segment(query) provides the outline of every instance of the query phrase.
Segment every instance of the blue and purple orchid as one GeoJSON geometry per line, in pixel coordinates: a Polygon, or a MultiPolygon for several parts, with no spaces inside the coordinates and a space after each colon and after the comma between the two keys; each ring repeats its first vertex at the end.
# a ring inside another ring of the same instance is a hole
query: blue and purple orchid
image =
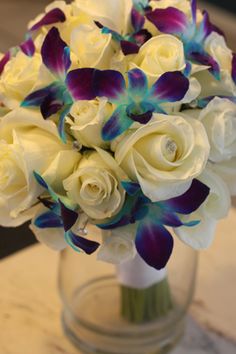
{"type": "Polygon", "coordinates": [[[193,227],[197,225],[201,221],[194,220],[184,224],[181,220],[181,215],[189,215],[198,209],[208,196],[210,189],[204,184],[198,180],[194,179],[190,188],[186,193],[178,197],[169,200],[158,202],[151,202],[141,191],[139,184],[125,181],[122,184],[128,195],[124,206],[118,215],[112,220],[105,224],[96,225],[101,229],[106,230],[113,229],[119,227],[123,227],[129,224],[137,224],[137,230],[135,242],[137,251],[146,263],[158,270],[165,267],[172,253],[174,241],[172,236],[166,227],[170,227],[177,228],[182,226],[193,227]]]}
{"type": "Polygon", "coordinates": [[[176,102],[181,100],[185,95],[189,88],[189,80],[180,72],[168,72],[164,74],[155,82],[151,88],[148,88],[148,81],[144,72],[139,69],[134,69],[128,72],[128,85],[126,88],[125,78],[117,72],[104,72],[108,79],[106,87],[100,90],[99,95],[107,97],[110,102],[116,105],[116,109],[113,114],[103,127],[102,136],[105,141],[110,141],[117,137],[130,127],[135,122],[146,124],[150,121],[154,112],[159,113],[165,113],[165,112],[161,105],[167,102],[176,102]],[[116,75],[116,79],[112,77],[116,75]]]}
{"type": "Polygon", "coordinates": [[[205,50],[205,42],[208,36],[214,31],[222,33],[217,27],[211,24],[208,13],[203,11],[203,18],[199,24],[197,22],[197,9],[196,0],[191,0],[192,20],[189,20],[185,13],[174,7],[169,7],[165,9],[156,9],[153,11],[146,12],[146,17],[151,23],[155,25],[160,32],[174,35],[180,38],[184,45],[185,54],[186,58],[189,62],[207,66],[210,66],[209,70],[218,81],[220,78],[220,69],[219,65],[205,50]]]}
{"type": "Polygon", "coordinates": [[[145,124],[150,120],[154,112],[165,113],[160,104],[168,102],[176,102],[181,100],[185,95],[189,88],[189,80],[180,72],[168,72],[162,75],[149,90],[148,85],[148,81],[146,75],[140,69],[134,69],[128,72],[128,87],[126,87],[125,79],[120,72],[113,70],[99,70],[91,68],[86,68],[78,69],[68,72],[71,64],[69,47],[66,44],[60,37],[59,32],[54,26],[49,32],[44,41],[41,52],[44,65],[48,68],[55,78],[55,82],[44,88],[32,93],[26,98],[22,104],[23,107],[34,106],[39,106],[42,114],[45,119],[58,112],[61,111],[61,116],[59,124],[59,131],[63,141],[65,141],[64,120],[74,101],[79,100],[91,100],[97,97],[105,97],[117,107],[114,113],[105,125],[102,134],[105,141],[113,140],[131,126],[134,121],[145,124]]]}

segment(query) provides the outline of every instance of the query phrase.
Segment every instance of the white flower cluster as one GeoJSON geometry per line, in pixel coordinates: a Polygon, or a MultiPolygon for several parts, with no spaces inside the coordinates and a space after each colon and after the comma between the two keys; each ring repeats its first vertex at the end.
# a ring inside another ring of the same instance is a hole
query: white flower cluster
{"type": "MultiPolygon", "coordinates": [[[[105,141],[102,137],[102,128],[115,111],[115,103],[105,97],[97,97],[91,100],[74,100],[65,120],[66,144],[61,140],[58,131],[59,112],[53,113],[49,119],[44,119],[39,107],[22,107],[21,103],[28,95],[51,84],[56,79],[42,60],[41,49],[49,30],[54,26],[59,30],[61,38],[70,47],[71,69],[80,68],[94,68],[100,70],[117,70],[125,77],[128,70],[139,69],[146,74],[149,88],[166,72],[186,72],[187,63],[185,49],[181,37],[168,33],[162,33],[146,18],[144,28],[150,32],[150,38],[141,45],[138,52],[125,55],[112,31],[126,38],[131,31],[130,15],[133,4],[131,0],[77,0],[69,5],[62,1],[56,1],[46,8],[45,12],[29,24],[29,28],[38,23],[46,14],[55,9],[60,9],[65,15],[66,20],[52,24],[44,24],[32,34],[36,53],[30,56],[20,50],[16,51],[5,65],[0,76],[0,224],[7,227],[15,227],[30,219],[35,220],[46,208],[41,203],[46,191],[37,182],[34,176],[35,170],[57,195],[74,209],[78,208],[91,224],[99,224],[107,222],[121,211],[127,196],[121,182],[128,180],[139,184],[143,194],[153,202],[163,201],[183,195],[196,178],[211,188],[209,196],[197,211],[190,215],[181,217],[181,221],[201,220],[200,224],[193,227],[182,226],[174,230],[179,238],[196,249],[208,247],[212,240],[217,221],[227,215],[231,204],[230,195],[236,195],[236,105],[235,101],[236,87],[232,77],[233,53],[227,46],[223,36],[214,30],[206,39],[204,50],[220,67],[220,80],[215,78],[209,70],[209,66],[193,62],[188,77],[190,86],[182,101],[162,103],[164,112],[154,112],[149,122],[145,124],[135,122],[123,133],[112,141],[105,141]],[[107,34],[99,28],[98,23],[112,30],[107,34]],[[197,105],[207,97],[212,97],[204,106],[197,105]]],[[[135,257],[134,231],[128,228],[105,231],[98,258],[110,262],[117,263],[135,257]]],[[[38,239],[57,249],[62,249],[66,244],[62,228],[40,229],[32,222],[32,228],[38,239]]],[[[148,2],[152,10],[175,7],[183,12],[191,20],[191,9],[189,0],[162,0],[148,2]]],[[[203,18],[198,10],[197,23],[203,18]]]]}

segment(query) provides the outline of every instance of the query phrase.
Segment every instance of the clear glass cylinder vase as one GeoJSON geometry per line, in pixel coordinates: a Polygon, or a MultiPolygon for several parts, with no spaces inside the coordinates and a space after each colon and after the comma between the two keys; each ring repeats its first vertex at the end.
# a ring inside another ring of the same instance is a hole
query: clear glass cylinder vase
{"type": "Polygon", "coordinates": [[[134,290],[123,286],[120,282],[116,266],[97,260],[97,254],[90,255],[80,254],[69,248],[65,249],[61,254],[59,268],[59,289],[63,304],[62,322],[65,333],[82,354],[161,354],[168,353],[178,342],[184,332],[185,315],[193,297],[196,277],[197,263],[197,253],[176,239],[173,253],[166,270],[166,278],[159,284],[148,289],[134,290]],[[130,304],[135,315],[147,307],[148,314],[144,321],[133,321],[133,317],[130,317],[130,304]],[[166,291],[161,294],[163,287],[166,291]]]}

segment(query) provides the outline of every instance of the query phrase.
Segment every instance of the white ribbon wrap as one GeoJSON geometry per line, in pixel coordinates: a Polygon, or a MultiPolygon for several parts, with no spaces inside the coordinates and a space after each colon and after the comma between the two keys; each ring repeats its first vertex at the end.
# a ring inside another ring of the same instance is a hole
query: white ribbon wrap
{"type": "Polygon", "coordinates": [[[144,260],[137,254],[134,259],[120,264],[116,266],[117,272],[117,276],[118,280],[121,285],[136,289],[145,289],[150,287],[155,284],[159,283],[164,280],[167,275],[167,271],[165,268],[159,271],[150,266],[146,264],[144,260]]]}

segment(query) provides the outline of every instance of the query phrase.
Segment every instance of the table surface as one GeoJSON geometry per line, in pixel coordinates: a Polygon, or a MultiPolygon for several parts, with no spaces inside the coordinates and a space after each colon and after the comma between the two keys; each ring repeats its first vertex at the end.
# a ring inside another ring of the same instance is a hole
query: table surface
{"type": "MultiPolygon", "coordinates": [[[[78,353],[63,335],[60,323],[60,316],[61,306],[57,290],[57,268],[59,255],[42,245],[37,245],[14,255],[0,262],[0,354],[74,354],[78,353]]],[[[236,285],[235,281],[236,267],[235,251],[236,247],[236,210],[232,209],[228,218],[219,224],[217,236],[213,245],[210,249],[201,253],[197,289],[194,301],[190,310],[191,318],[189,318],[186,335],[180,346],[172,354],[236,354],[236,307],[235,303],[236,295],[236,285]]]]}

